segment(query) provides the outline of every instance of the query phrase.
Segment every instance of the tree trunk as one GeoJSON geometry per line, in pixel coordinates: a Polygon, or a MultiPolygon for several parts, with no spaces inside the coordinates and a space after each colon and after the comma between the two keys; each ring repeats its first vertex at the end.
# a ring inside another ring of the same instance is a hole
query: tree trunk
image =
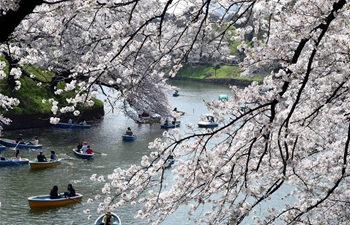
{"type": "Polygon", "coordinates": [[[5,13],[1,11],[0,22],[0,42],[4,42],[8,40],[9,36],[13,33],[16,28],[26,16],[33,12],[34,8],[39,5],[40,5],[45,1],[43,0],[21,0],[19,4],[19,7],[17,11],[10,10],[5,13]]]}

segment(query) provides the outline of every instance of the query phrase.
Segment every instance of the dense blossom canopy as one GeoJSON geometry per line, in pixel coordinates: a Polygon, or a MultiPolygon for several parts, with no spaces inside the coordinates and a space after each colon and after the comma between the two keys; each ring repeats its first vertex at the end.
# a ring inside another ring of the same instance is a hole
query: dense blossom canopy
{"type": "MultiPolygon", "coordinates": [[[[160,1],[156,0],[74,1],[31,1],[38,5],[32,13],[26,16],[1,46],[1,52],[19,61],[15,68],[27,64],[49,67],[69,81],[64,91],[77,87],[92,92],[78,92],[76,98],[69,102],[87,102],[94,92],[91,88],[95,84],[112,88],[115,92],[109,99],[110,103],[120,99],[124,101],[123,109],[129,116],[142,109],[165,114],[170,110],[166,98],[168,88],[165,84],[166,77],[174,75],[182,63],[195,54],[219,58],[227,54],[226,38],[232,27],[236,27],[236,35],[231,38],[243,43],[237,48],[247,55],[241,66],[247,76],[256,70],[270,68],[272,73],[265,78],[262,85],[254,83],[243,90],[234,87],[229,101],[214,101],[206,105],[220,121],[220,128],[199,132],[190,126],[194,133],[184,135],[177,129],[164,133],[164,137],[149,144],[154,153],[143,157],[140,165],[133,165],[126,169],[116,168],[107,178],[94,174],[91,179],[106,182],[102,191],[107,196],[98,209],[117,208],[127,204],[142,206],[136,217],[158,224],[183,205],[187,205],[189,218],[198,211],[202,216],[192,218],[199,224],[239,224],[250,218],[256,224],[349,224],[349,145],[350,137],[349,108],[350,4],[345,0],[254,0],[160,1]],[[172,176],[164,177],[165,159],[171,154],[178,160],[172,167],[172,176]],[[284,199],[277,208],[267,203],[274,199],[284,199]],[[254,34],[250,44],[245,39],[247,34],[254,34]]],[[[4,12],[19,10],[15,0],[0,4],[4,12]]],[[[7,107],[17,101],[1,96],[2,107],[7,107]]],[[[10,75],[17,79],[22,75],[15,69],[10,75]]]]}

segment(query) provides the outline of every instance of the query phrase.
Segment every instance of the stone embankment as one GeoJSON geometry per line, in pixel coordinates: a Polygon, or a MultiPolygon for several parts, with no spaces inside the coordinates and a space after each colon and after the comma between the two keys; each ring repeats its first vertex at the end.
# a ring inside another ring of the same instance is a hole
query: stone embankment
{"type": "Polygon", "coordinates": [[[70,114],[53,115],[51,114],[43,114],[21,115],[14,115],[8,116],[12,121],[10,125],[4,125],[3,128],[5,130],[13,130],[26,129],[46,127],[53,126],[50,122],[50,117],[59,117],[61,122],[67,122],[70,117],[74,123],[78,123],[84,121],[84,120],[88,122],[91,121],[102,119],[104,115],[104,109],[102,106],[101,108],[97,108],[89,110],[84,111],[81,115],[77,116],[70,114]]]}

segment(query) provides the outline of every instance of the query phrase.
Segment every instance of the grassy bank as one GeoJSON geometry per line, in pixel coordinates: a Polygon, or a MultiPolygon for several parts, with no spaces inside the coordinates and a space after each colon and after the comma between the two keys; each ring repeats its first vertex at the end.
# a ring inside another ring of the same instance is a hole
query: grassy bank
{"type": "Polygon", "coordinates": [[[178,72],[176,76],[178,78],[197,79],[203,80],[204,79],[229,79],[242,80],[259,81],[263,80],[261,76],[247,77],[241,77],[241,70],[238,65],[234,64],[226,64],[220,63],[222,64],[214,63],[215,64],[207,63],[199,63],[201,64],[185,65],[178,71],[178,72]]]}
{"type": "MultiPolygon", "coordinates": [[[[14,85],[10,85],[12,81],[9,78],[9,69],[8,62],[4,58],[0,58],[0,60],[5,61],[7,65],[3,70],[8,77],[0,81],[1,93],[6,95],[12,97],[16,98],[20,100],[20,104],[12,108],[14,109],[7,111],[0,108],[0,112],[6,116],[13,115],[26,115],[40,113],[52,114],[51,109],[52,105],[49,101],[43,102],[42,99],[53,99],[57,101],[59,107],[67,105],[66,99],[76,96],[74,91],[69,92],[65,92],[60,95],[56,95],[54,92],[54,88],[51,87],[51,83],[54,78],[54,73],[45,69],[39,68],[32,66],[25,66],[21,67],[23,74],[19,80],[21,84],[21,88],[19,90],[15,90],[14,85]],[[30,73],[35,76],[33,79],[29,78],[30,73]]],[[[78,110],[83,111],[88,109],[99,108],[103,107],[103,102],[97,99],[93,99],[95,105],[91,107],[87,107],[80,103],[76,106],[78,110]]],[[[64,81],[60,81],[57,86],[64,89],[65,83],[64,81]]]]}

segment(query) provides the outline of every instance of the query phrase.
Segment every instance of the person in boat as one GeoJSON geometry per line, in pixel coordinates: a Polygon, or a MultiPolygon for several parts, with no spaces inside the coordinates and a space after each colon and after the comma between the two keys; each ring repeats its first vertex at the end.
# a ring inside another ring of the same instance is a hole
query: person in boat
{"type": "Polygon", "coordinates": [[[19,134],[16,140],[16,143],[24,144],[23,137],[23,135],[21,134],[19,134]]]}
{"type": "Polygon", "coordinates": [[[85,152],[87,154],[93,154],[93,150],[89,147],[91,146],[87,146],[87,148],[85,152]]]}
{"type": "Polygon", "coordinates": [[[86,140],[85,142],[84,140],[83,145],[81,149],[81,152],[85,154],[86,152],[86,150],[88,146],[88,142],[86,140]]]}
{"type": "Polygon", "coordinates": [[[175,125],[176,123],[176,118],[173,118],[172,124],[175,125]]]}
{"type": "Polygon", "coordinates": [[[37,161],[40,162],[47,162],[47,157],[46,159],[45,154],[44,156],[42,151],[40,151],[40,152],[37,156],[37,161]]]}
{"type": "Polygon", "coordinates": [[[3,161],[7,159],[1,155],[1,151],[0,154],[0,160],[3,161]]]}
{"type": "Polygon", "coordinates": [[[70,118],[69,117],[68,124],[70,125],[74,124],[73,123],[72,119],[70,118]]]}
{"type": "Polygon", "coordinates": [[[32,139],[33,140],[29,142],[29,144],[34,145],[38,145],[39,143],[39,141],[37,137],[36,136],[32,139]]]}
{"type": "Polygon", "coordinates": [[[112,215],[110,211],[107,211],[104,217],[103,218],[102,223],[99,224],[101,225],[112,225],[114,222],[114,217],[112,215]]]}
{"type": "Polygon", "coordinates": [[[55,151],[51,151],[50,160],[51,161],[58,160],[58,158],[56,154],[55,155],[55,151]]]}
{"type": "Polygon", "coordinates": [[[169,121],[168,118],[166,118],[164,124],[164,125],[168,126],[169,125],[169,121]]]}
{"type": "Polygon", "coordinates": [[[128,127],[126,131],[126,135],[132,136],[133,134],[133,133],[130,127],[128,127]]]}
{"type": "Polygon", "coordinates": [[[64,196],[67,197],[74,197],[76,194],[75,190],[72,185],[73,184],[68,184],[67,189],[67,190],[68,191],[64,192],[64,196]]]}
{"type": "Polygon", "coordinates": [[[17,149],[15,154],[15,158],[19,160],[21,159],[20,153],[18,149],[17,149]]]}
{"type": "Polygon", "coordinates": [[[37,137],[35,136],[33,140],[33,144],[36,145],[40,144],[39,143],[39,141],[37,137]]]}
{"type": "Polygon", "coordinates": [[[83,146],[82,142],[79,142],[77,146],[77,151],[80,152],[83,146]]]}
{"type": "Polygon", "coordinates": [[[58,186],[56,185],[54,186],[53,187],[50,191],[50,199],[57,199],[61,197],[59,193],[58,195],[58,186]]]}

